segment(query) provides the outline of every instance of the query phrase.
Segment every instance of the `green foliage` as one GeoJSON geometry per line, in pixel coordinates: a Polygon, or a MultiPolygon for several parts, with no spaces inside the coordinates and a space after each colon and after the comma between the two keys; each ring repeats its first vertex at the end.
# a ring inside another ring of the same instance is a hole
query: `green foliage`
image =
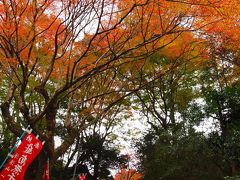
{"type": "MultiPolygon", "coordinates": [[[[236,81],[231,83],[226,81],[224,72],[219,72],[219,69],[215,69],[211,66],[202,71],[198,71],[198,76],[191,80],[192,75],[189,71],[184,71],[179,67],[164,75],[141,93],[140,101],[135,100],[134,103],[138,104],[140,102],[145,105],[147,111],[146,115],[151,125],[150,131],[145,134],[144,138],[137,143],[138,151],[141,161],[140,166],[147,180],[168,179],[221,179],[227,176],[237,178],[240,173],[240,115],[240,82],[236,81]],[[165,127],[153,120],[159,115],[162,116],[162,122],[164,122],[163,116],[166,111],[180,114],[178,120],[165,127]],[[208,133],[200,133],[193,129],[202,123],[213,119],[216,122],[214,131],[208,133]],[[175,106],[170,106],[172,102],[175,106]]],[[[157,56],[156,54],[149,59],[156,64],[157,56]]]]}
{"type": "Polygon", "coordinates": [[[231,177],[227,176],[223,178],[225,179],[223,180],[240,180],[240,176],[231,177]]]}
{"type": "Polygon", "coordinates": [[[212,150],[209,147],[208,140],[203,134],[194,132],[193,130],[187,134],[181,130],[172,135],[170,132],[163,131],[157,134],[152,132],[150,132],[146,135],[142,141],[138,143],[139,151],[140,156],[141,154],[141,165],[145,168],[143,169],[144,175],[144,179],[150,180],[165,179],[214,179],[222,177],[223,175],[215,162],[216,157],[212,150]]]}
{"type": "Polygon", "coordinates": [[[205,112],[202,106],[197,102],[192,102],[190,103],[189,103],[187,107],[181,112],[181,116],[184,120],[184,121],[188,122],[190,126],[191,126],[198,125],[196,126],[200,125],[200,123],[204,120],[205,116],[205,112]]]}

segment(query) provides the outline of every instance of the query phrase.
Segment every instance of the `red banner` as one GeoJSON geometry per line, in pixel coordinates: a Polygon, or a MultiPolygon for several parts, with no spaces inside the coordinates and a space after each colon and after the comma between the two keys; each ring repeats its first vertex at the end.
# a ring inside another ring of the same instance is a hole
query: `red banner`
{"type": "Polygon", "coordinates": [[[45,165],[44,164],[44,169],[43,180],[49,180],[49,161],[48,159],[45,165]]]}
{"type": "Polygon", "coordinates": [[[30,133],[28,134],[26,134],[22,140],[21,144],[19,145],[6,164],[0,174],[0,179],[3,180],[23,180],[25,172],[27,168],[40,151],[41,151],[43,144],[34,134],[30,133]]]}
{"type": "Polygon", "coordinates": [[[78,180],[86,180],[87,173],[82,173],[78,176],[78,180]]]}

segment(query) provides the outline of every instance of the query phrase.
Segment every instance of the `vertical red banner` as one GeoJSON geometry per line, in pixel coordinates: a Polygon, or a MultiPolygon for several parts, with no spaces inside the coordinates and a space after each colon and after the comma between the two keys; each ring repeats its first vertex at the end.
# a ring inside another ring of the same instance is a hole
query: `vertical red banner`
{"type": "Polygon", "coordinates": [[[86,180],[87,173],[82,173],[78,176],[78,180],[86,180]]]}
{"type": "Polygon", "coordinates": [[[43,180],[49,180],[49,161],[48,159],[45,165],[44,164],[44,169],[43,180]]]}
{"type": "Polygon", "coordinates": [[[0,179],[3,180],[23,180],[25,172],[27,168],[40,151],[41,151],[43,144],[34,134],[30,133],[26,134],[22,140],[21,144],[19,145],[6,164],[0,174],[0,179]]]}

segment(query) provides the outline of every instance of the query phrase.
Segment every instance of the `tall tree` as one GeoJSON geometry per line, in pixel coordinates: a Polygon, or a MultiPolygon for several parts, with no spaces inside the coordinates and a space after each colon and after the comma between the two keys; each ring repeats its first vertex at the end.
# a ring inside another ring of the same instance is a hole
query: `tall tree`
{"type": "MultiPolygon", "coordinates": [[[[154,52],[165,47],[173,42],[184,32],[197,30],[217,20],[213,18],[201,23],[197,19],[198,15],[203,13],[215,12],[215,7],[208,1],[199,4],[187,3],[180,3],[158,0],[154,1],[142,0],[130,2],[126,1],[103,0],[97,1],[80,0],[72,1],[59,0],[55,1],[35,0],[31,1],[19,0],[2,0],[0,4],[0,52],[1,82],[3,93],[1,97],[1,110],[4,121],[11,132],[17,137],[21,134],[23,126],[29,125],[39,134],[41,139],[47,141],[39,158],[39,173],[41,173],[42,167],[48,156],[52,164],[67,151],[73,143],[79,132],[92,123],[66,123],[74,112],[70,102],[79,94],[84,94],[85,89],[96,88],[92,96],[78,98],[79,102],[99,103],[93,99],[107,95],[111,92],[97,91],[97,84],[88,84],[91,79],[99,77],[102,73],[110,79],[114,79],[119,67],[122,67],[130,62],[139,61],[150,55],[154,52]],[[62,113],[60,107],[65,98],[69,98],[68,111],[63,118],[67,131],[61,145],[55,149],[54,137],[56,133],[57,116],[62,113]],[[204,11],[194,11],[201,6],[205,7],[204,11]]],[[[105,112],[125,97],[144,86],[146,83],[136,86],[123,86],[124,82],[128,84],[127,78],[121,78],[121,85],[114,85],[108,84],[108,91],[111,88],[118,93],[116,100],[111,102],[105,101],[105,112]]]]}

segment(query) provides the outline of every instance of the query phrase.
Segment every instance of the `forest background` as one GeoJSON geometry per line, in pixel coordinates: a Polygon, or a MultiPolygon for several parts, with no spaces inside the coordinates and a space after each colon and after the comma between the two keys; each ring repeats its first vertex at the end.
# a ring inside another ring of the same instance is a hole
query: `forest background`
{"type": "Polygon", "coordinates": [[[237,178],[240,174],[240,84],[239,80],[240,60],[239,40],[240,26],[240,8],[238,0],[97,0],[0,0],[0,7],[0,104],[1,112],[0,125],[1,161],[28,125],[46,142],[41,152],[29,168],[24,179],[41,179],[45,162],[50,159],[51,179],[70,179],[74,172],[90,171],[88,179],[111,179],[109,170],[113,168],[127,168],[130,160],[128,155],[120,155],[116,141],[119,137],[116,131],[136,113],[140,116],[139,123],[146,121],[143,125],[148,127],[139,140],[133,130],[126,135],[134,139],[133,145],[137,152],[139,162],[136,168],[143,174],[144,179],[210,179],[237,178]],[[200,132],[196,130],[199,125],[211,122],[212,127],[211,131],[204,129],[200,132]],[[56,136],[61,142],[56,146],[56,136]]]}

